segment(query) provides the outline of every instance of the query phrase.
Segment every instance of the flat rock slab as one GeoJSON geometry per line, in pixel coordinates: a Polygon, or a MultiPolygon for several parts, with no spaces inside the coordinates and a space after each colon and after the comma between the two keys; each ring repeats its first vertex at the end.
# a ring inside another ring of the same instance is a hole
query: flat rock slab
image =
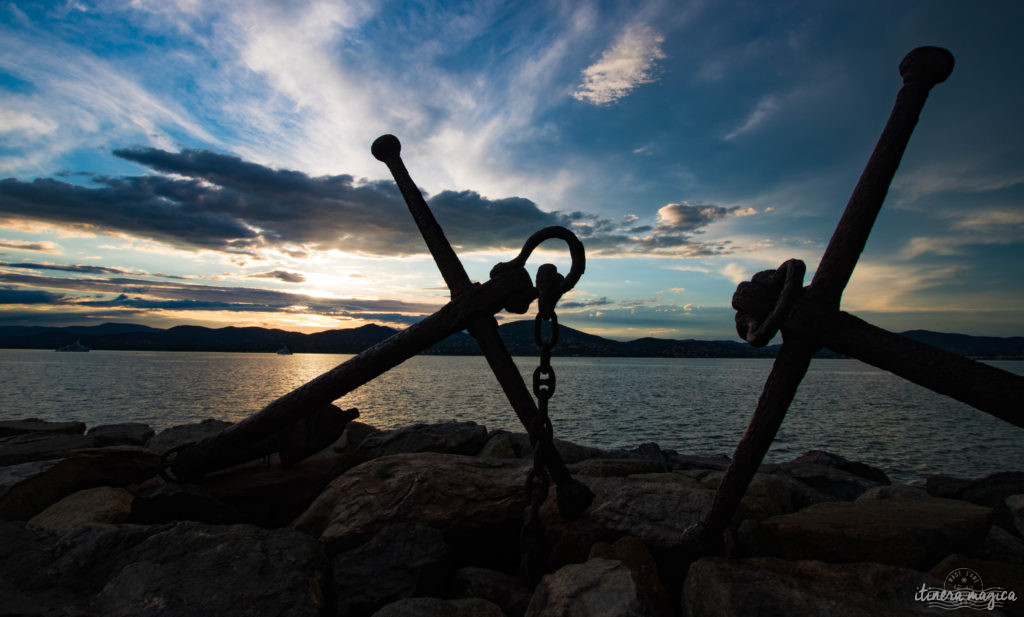
{"type": "Polygon", "coordinates": [[[772,558],[730,559],[719,558],[702,558],[691,565],[684,587],[684,603],[687,617],[741,617],[752,616],[820,617],[935,616],[936,610],[915,599],[915,594],[922,584],[942,586],[940,581],[920,571],[871,563],[830,564],[817,561],[790,561],[772,558]]]}
{"type": "Polygon", "coordinates": [[[78,450],[98,447],[98,441],[93,437],[76,434],[42,432],[21,434],[0,438],[0,466],[5,466],[40,460],[45,460],[65,457],[78,450]]]}
{"type": "Polygon", "coordinates": [[[620,561],[598,558],[593,558],[584,563],[568,565],[551,574],[544,576],[535,590],[525,614],[528,617],[560,617],[574,615],[593,617],[649,617],[652,613],[645,595],[633,572],[620,561]]]}
{"type": "Polygon", "coordinates": [[[69,457],[56,461],[39,461],[0,469],[0,519],[11,520],[27,520],[67,496],[84,489],[105,486],[126,486],[142,482],[156,474],[159,464],[159,455],[147,449],[131,446],[116,446],[112,447],[78,451],[69,457]]]}
{"type": "Polygon", "coordinates": [[[376,432],[364,438],[359,445],[356,455],[363,459],[367,459],[402,453],[432,452],[453,454],[474,455],[483,447],[487,440],[487,432],[485,427],[474,422],[444,422],[428,424],[417,424],[399,429],[376,432]]]}
{"type": "Polygon", "coordinates": [[[156,434],[149,425],[142,423],[118,423],[120,424],[101,425],[89,429],[85,436],[94,438],[98,447],[113,445],[131,445],[142,446],[156,434]]]}
{"type": "Polygon", "coordinates": [[[12,597],[20,615],[102,615],[110,617],[167,617],[183,615],[235,616],[276,615],[295,617],[320,617],[323,607],[320,583],[327,564],[317,541],[291,529],[267,530],[250,526],[216,526],[188,522],[159,526],[72,526],[60,534],[32,533],[7,523],[0,525],[0,539],[19,554],[0,558],[0,581],[10,584],[16,595],[12,597]]]}
{"type": "Polygon", "coordinates": [[[507,617],[498,606],[488,601],[476,598],[449,600],[429,597],[402,599],[383,607],[372,615],[372,617],[507,617]]]}
{"type": "Polygon", "coordinates": [[[0,421],[0,437],[4,437],[21,434],[32,433],[42,433],[82,435],[85,431],[86,427],[85,423],[76,421],[68,422],[52,422],[34,418],[29,419],[0,421]]]}
{"type": "Polygon", "coordinates": [[[527,502],[523,486],[528,469],[527,462],[431,453],[414,453],[382,457],[356,466],[330,483],[313,503],[292,525],[318,537],[335,552],[361,544],[387,525],[398,522],[419,521],[442,531],[450,543],[479,542],[486,545],[499,528],[503,534],[518,528],[527,502]]]}
{"type": "Polygon", "coordinates": [[[966,551],[982,542],[989,530],[992,513],[991,509],[955,500],[933,498],[918,500],[869,500],[853,502],[828,502],[815,505],[793,513],[769,518],[759,523],[747,521],[739,529],[738,547],[741,554],[753,556],[772,556],[790,559],[815,559],[830,562],[873,562],[918,569],[928,569],[949,553],[966,551]]]}

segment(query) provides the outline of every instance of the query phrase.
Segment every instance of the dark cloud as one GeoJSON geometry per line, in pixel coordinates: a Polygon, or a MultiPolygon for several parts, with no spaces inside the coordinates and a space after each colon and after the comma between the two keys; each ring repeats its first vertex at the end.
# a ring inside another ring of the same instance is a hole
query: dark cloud
{"type": "Polygon", "coordinates": [[[289,272],[281,270],[276,270],[268,272],[249,275],[250,278],[264,278],[275,279],[290,283],[300,283],[306,281],[306,277],[300,273],[289,272]]]}
{"type": "Polygon", "coordinates": [[[42,263],[22,262],[18,263],[4,262],[0,261],[0,266],[11,268],[73,272],[81,273],[118,275],[133,274],[129,270],[113,267],[85,265],[66,265],[42,263]]]}
{"type": "MultiPolygon", "coordinates": [[[[35,219],[81,229],[128,234],[186,248],[244,253],[271,246],[302,257],[310,250],[337,249],[368,254],[398,256],[425,252],[424,244],[393,181],[358,181],[349,175],[311,177],[298,171],[276,170],[228,155],[200,150],[173,152],[147,148],[114,151],[117,156],[152,168],[161,174],[125,177],[94,176],[88,187],[45,178],[26,183],[15,179],[0,180],[0,217],[35,219]]],[[[631,215],[614,220],[582,212],[545,212],[530,200],[519,197],[488,199],[473,191],[443,191],[428,201],[451,243],[465,250],[516,249],[539,228],[552,225],[570,226],[590,246],[603,253],[628,253],[715,254],[716,247],[692,247],[691,236],[735,209],[711,205],[671,204],[660,209],[655,226],[637,224],[637,217],[631,215]]]]}
{"type": "Polygon", "coordinates": [[[0,304],[44,304],[60,302],[63,298],[62,294],[57,294],[45,291],[29,289],[0,289],[0,304]]]}
{"type": "Polygon", "coordinates": [[[430,304],[406,302],[395,300],[331,299],[265,289],[220,286],[126,278],[62,278],[4,272],[0,272],[0,282],[9,285],[4,291],[11,294],[8,304],[49,302],[55,304],[93,307],[176,310],[212,310],[316,313],[329,316],[359,317],[389,314],[421,316],[436,311],[440,306],[430,304]],[[33,293],[45,294],[33,297],[33,293]]]}
{"type": "Polygon", "coordinates": [[[579,301],[561,301],[558,306],[562,309],[575,309],[609,305],[613,303],[609,298],[602,296],[603,297],[579,301]]]}
{"type": "Polygon", "coordinates": [[[0,248],[5,248],[26,251],[51,252],[55,252],[53,245],[49,243],[31,242],[26,242],[10,240],[0,240],[0,248]]]}

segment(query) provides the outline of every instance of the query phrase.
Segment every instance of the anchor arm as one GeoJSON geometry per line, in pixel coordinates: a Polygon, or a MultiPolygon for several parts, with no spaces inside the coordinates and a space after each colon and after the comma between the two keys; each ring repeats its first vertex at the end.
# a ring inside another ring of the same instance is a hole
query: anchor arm
{"type": "Polygon", "coordinates": [[[255,414],[202,441],[190,445],[177,452],[169,468],[179,478],[196,477],[251,460],[251,444],[269,438],[308,413],[339,398],[466,327],[472,320],[500,311],[512,297],[535,293],[529,275],[522,269],[510,269],[480,285],[475,285],[433,314],[377,344],[274,401],[255,414]]]}
{"type": "MultiPolygon", "coordinates": [[[[464,268],[407,170],[401,158],[401,143],[394,135],[383,135],[372,143],[371,151],[375,158],[385,163],[391,172],[416,223],[453,297],[457,297],[472,284],[464,268]]],[[[518,418],[528,432],[532,444],[537,442],[536,432],[533,428],[539,410],[498,332],[497,322],[492,315],[480,315],[467,324],[466,328],[477,342],[490,367],[518,418]]],[[[558,486],[567,486],[574,482],[559,453],[553,447],[546,466],[558,486]]]]}

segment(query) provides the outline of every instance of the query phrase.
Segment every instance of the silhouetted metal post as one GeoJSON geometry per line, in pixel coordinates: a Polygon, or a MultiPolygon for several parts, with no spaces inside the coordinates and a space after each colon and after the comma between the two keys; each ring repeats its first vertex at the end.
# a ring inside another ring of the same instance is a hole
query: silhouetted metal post
{"type": "Polygon", "coordinates": [[[856,357],[983,409],[1023,427],[1024,378],[931,347],[882,330],[839,311],[841,297],[862,252],[930,89],[950,76],[955,61],[948,50],[924,46],[909,53],[898,67],[905,83],[898,94],[892,113],[847,205],[810,285],[801,292],[799,287],[804,265],[794,260],[775,270],[757,274],[750,283],[741,283],[733,299],[740,335],[754,345],[765,345],[781,326],[783,342],[748,426],[715,495],[712,506],[700,523],[687,530],[684,540],[694,555],[714,549],[770,446],[814,354],[822,346],[856,357]]]}

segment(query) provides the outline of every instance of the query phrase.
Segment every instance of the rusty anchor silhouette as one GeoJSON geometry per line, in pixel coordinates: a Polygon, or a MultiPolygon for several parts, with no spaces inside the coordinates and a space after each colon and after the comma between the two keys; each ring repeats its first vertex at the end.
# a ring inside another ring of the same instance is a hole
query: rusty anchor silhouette
{"type": "MultiPolygon", "coordinates": [[[[556,285],[544,284],[538,272],[538,287],[545,288],[547,297],[540,300],[553,310],[553,303],[576,284],[585,269],[584,246],[572,232],[562,227],[547,227],[531,235],[516,258],[493,267],[488,281],[481,284],[472,282],[402,162],[400,141],[392,135],[383,135],[372,144],[371,153],[387,165],[451,293],[451,301],[436,312],[268,404],[261,411],[201,441],[186,444],[165,453],[162,466],[167,479],[190,479],[278,452],[284,465],[297,462],[331,444],[358,413],[356,409],[340,410],[330,403],[453,334],[466,329],[477,341],[513,409],[528,432],[532,444],[544,452],[543,465],[557,486],[557,505],[569,519],[579,517],[594,499],[591,490],[573,477],[542,427],[547,425],[498,332],[494,315],[502,310],[518,314],[525,313],[539,294],[524,266],[533,250],[548,239],[562,239],[569,247],[572,263],[569,274],[563,278],[558,274],[556,285]]],[[[548,279],[554,266],[546,264],[540,268],[548,279]]]]}
{"type": "Polygon", "coordinates": [[[789,260],[775,270],[761,272],[739,285],[732,299],[738,334],[753,346],[764,346],[781,330],[783,342],[745,432],[720,483],[709,511],[684,533],[684,549],[692,557],[721,550],[722,535],[776,435],[814,353],[824,347],[888,371],[917,384],[966,403],[1017,426],[1024,427],[1024,377],[910,339],[872,325],[840,310],[841,295],[850,279],[931,88],[944,81],[951,74],[955,59],[947,49],[923,46],[910,52],[898,66],[903,82],[889,118],[824,253],[810,285],[802,287],[805,265],[800,260],[789,260]]]}

